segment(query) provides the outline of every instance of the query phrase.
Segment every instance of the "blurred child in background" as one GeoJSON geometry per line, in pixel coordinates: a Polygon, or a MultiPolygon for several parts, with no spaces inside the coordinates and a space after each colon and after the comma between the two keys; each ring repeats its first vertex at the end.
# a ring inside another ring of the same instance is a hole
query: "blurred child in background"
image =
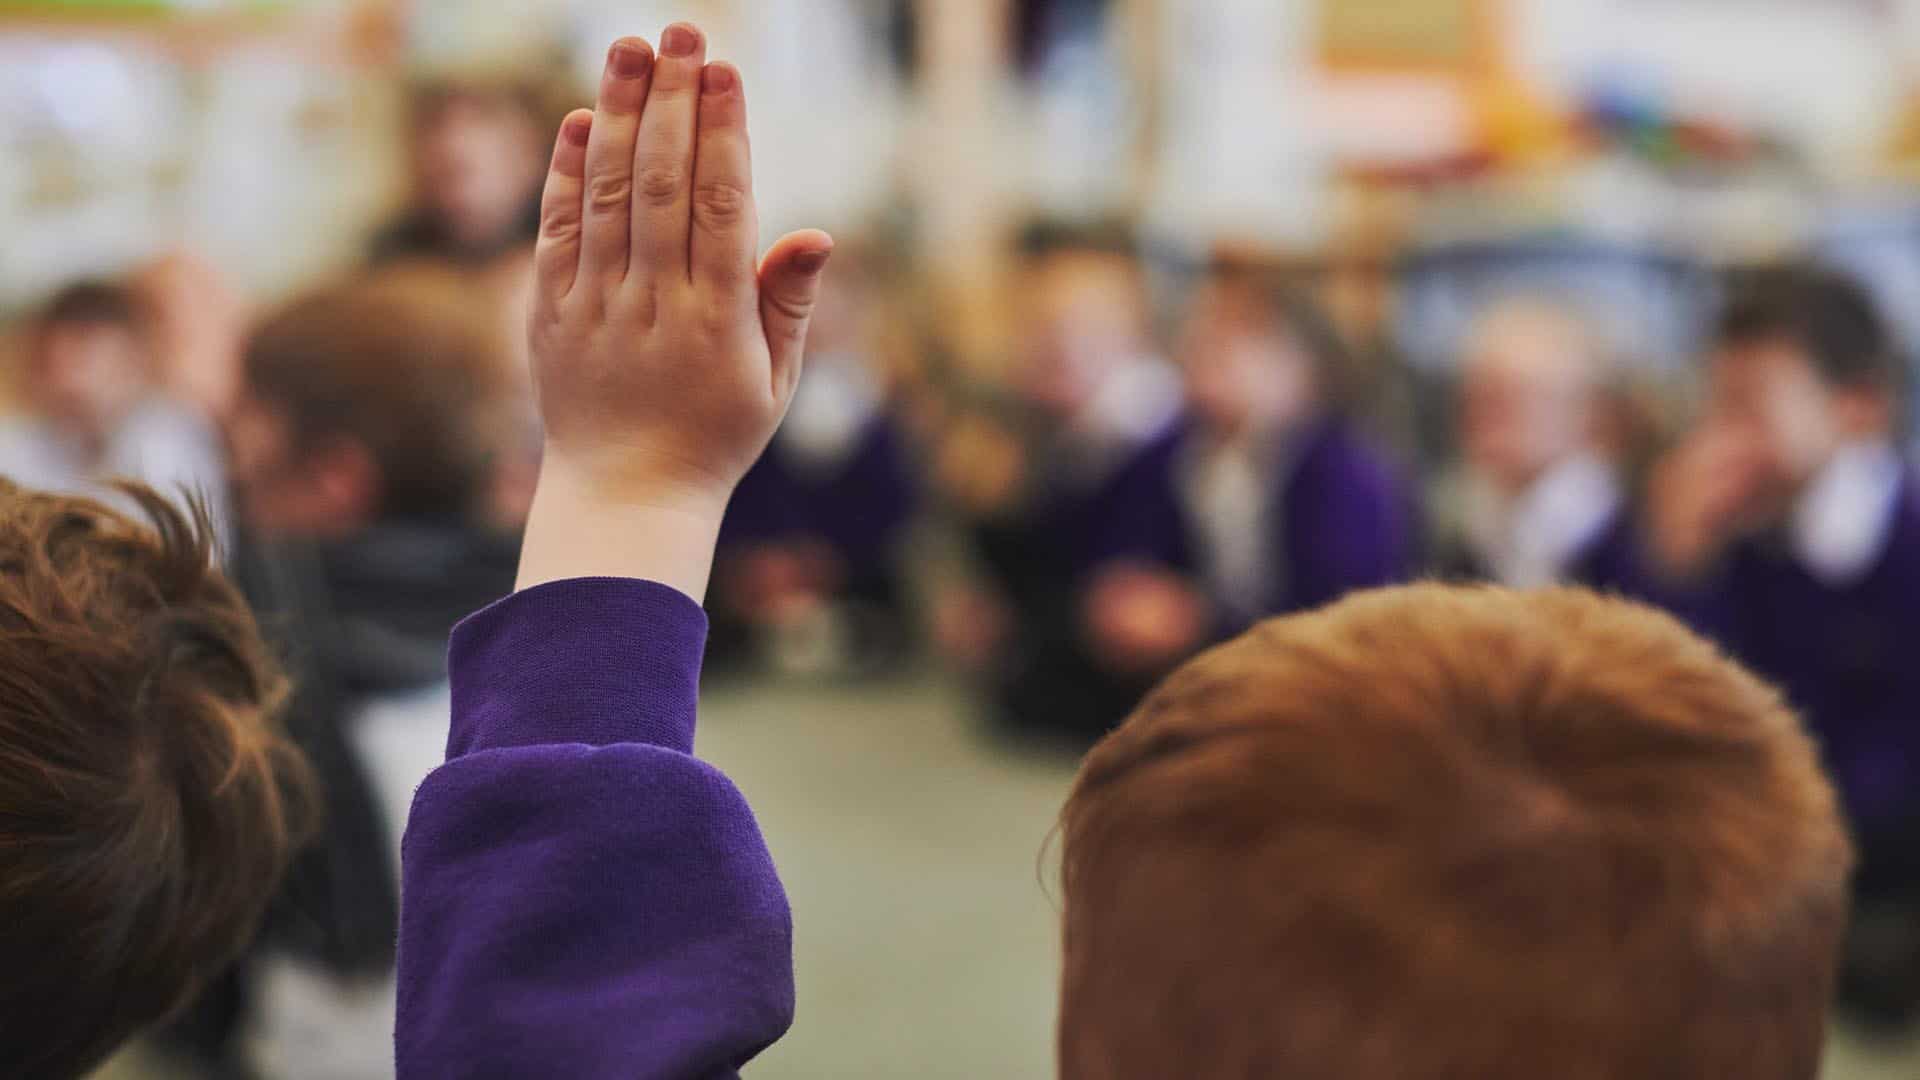
{"type": "Polygon", "coordinates": [[[732,645],[772,644],[776,663],[792,668],[883,663],[901,658],[908,642],[902,544],[919,496],[905,432],[893,413],[893,389],[879,348],[884,292],[875,267],[843,244],[813,314],[805,369],[784,426],[733,495],[720,541],[715,574],[716,615],[713,646],[720,659],[732,645]]]}
{"type": "Polygon", "coordinates": [[[1920,825],[1920,588],[1920,483],[1896,446],[1905,372],[1886,327],[1859,285],[1830,271],[1801,267],[1769,272],[1747,286],[1722,315],[1710,356],[1705,411],[1690,436],[1657,467],[1639,540],[1624,526],[1612,537],[1625,580],[1611,582],[1671,604],[1784,690],[1818,734],[1856,832],[1862,856],[1856,887],[1859,902],[1842,995],[1864,1015],[1897,1025],[1920,1018],[1920,825]]]}
{"type": "Polygon", "coordinates": [[[1198,290],[1179,347],[1188,404],[1183,422],[1143,450],[1121,473],[1099,507],[1093,541],[1099,560],[1086,577],[1083,632],[1105,681],[1141,690],[1193,653],[1266,617],[1317,608],[1352,591],[1402,581],[1413,571],[1413,521],[1408,496],[1383,458],[1353,432],[1328,389],[1346,354],[1319,310],[1248,271],[1217,272],[1198,290]]]}
{"type": "Polygon", "coordinates": [[[236,402],[242,378],[241,363],[250,316],[247,304],[226,282],[216,268],[194,255],[178,251],[150,262],[135,273],[132,286],[150,320],[155,375],[169,397],[211,421],[222,423],[236,402]]]}
{"type": "Polygon", "coordinates": [[[1128,463],[1176,422],[1182,400],[1178,374],[1155,350],[1143,274],[1127,238],[1117,231],[1035,227],[1023,240],[1023,263],[1016,280],[1021,325],[1013,439],[976,438],[963,459],[952,452],[964,444],[950,441],[940,469],[944,488],[958,497],[984,581],[979,589],[953,591],[941,601],[935,632],[949,651],[988,673],[1001,720],[1015,727],[1098,736],[1124,715],[1125,701],[1100,693],[1080,630],[1081,584],[1099,557],[1096,517],[1128,463]],[[993,482],[972,490],[983,474],[993,482]]]}
{"type": "Polygon", "coordinates": [[[184,488],[201,493],[213,507],[217,524],[224,525],[225,477],[217,435],[196,413],[166,398],[155,369],[156,351],[146,310],[133,290],[112,284],[86,283],[69,287],[53,297],[29,323],[21,388],[25,415],[0,426],[0,470],[21,484],[56,491],[95,495],[117,503],[121,498],[106,482],[115,477],[134,478],[174,495],[184,488]]]}
{"type": "Polygon", "coordinates": [[[501,82],[455,81],[425,86],[416,92],[412,106],[410,147],[413,191],[409,210],[374,239],[373,261],[430,257],[471,264],[488,262],[512,248],[530,243],[537,225],[537,204],[546,142],[540,95],[530,87],[501,82]]]}
{"type": "Polygon", "coordinates": [[[1573,312],[1540,300],[1512,299],[1489,308],[1471,333],[1463,362],[1458,421],[1462,460],[1439,562],[1444,573],[1523,589],[1591,577],[1586,564],[1620,510],[1622,497],[1604,421],[1608,359],[1598,334],[1573,312]]]}
{"type": "Polygon", "coordinates": [[[389,1065],[399,838],[412,790],[445,750],[446,636],[459,618],[512,590],[515,542],[487,526],[501,393],[497,337],[469,294],[467,278],[431,268],[400,268],[301,298],[267,320],[247,345],[244,386],[230,425],[236,480],[249,533],[235,572],[288,660],[298,687],[288,711],[289,731],[313,759],[329,809],[321,840],[296,861],[267,946],[237,978],[222,1016],[197,1015],[193,1037],[203,1058],[231,1057],[249,1033],[271,1076],[304,1077],[386,1076],[389,1065]]]}

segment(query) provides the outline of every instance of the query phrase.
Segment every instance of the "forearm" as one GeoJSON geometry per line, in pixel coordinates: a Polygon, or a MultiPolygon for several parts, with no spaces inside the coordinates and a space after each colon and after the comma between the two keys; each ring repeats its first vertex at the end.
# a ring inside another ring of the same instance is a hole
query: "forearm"
{"type": "Polygon", "coordinates": [[[786,899],[750,809],[724,776],[691,756],[705,616],[679,591],[635,580],[572,580],[522,592],[474,616],[455,631],[450,649],[453,707],[447,762],[418,790],[405,837],[397,1050],[400,1076],[519,1075],[703,1077],[728,1074],[787,1029],[794,1002],[786,899]]]}
{"type": "Polygon", "coordinates": [[[704,603],[721,523],[727,507],[724,498],[664,492],[609,493],[579,479],[573,470],[551,458],[543,468],[524,540],[517,588],[521,590],[561,580],[597,577],[645,579],[668,585],[699,603],[704,603]]]}

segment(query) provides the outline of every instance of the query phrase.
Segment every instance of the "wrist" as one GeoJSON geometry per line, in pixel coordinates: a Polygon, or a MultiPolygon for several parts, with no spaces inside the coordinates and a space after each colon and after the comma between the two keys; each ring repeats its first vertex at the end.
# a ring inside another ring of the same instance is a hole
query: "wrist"
{"type": "Polygon", "coordinates": [[[550,454],[543,466],[526,530],[517,587],[522,590],[555,581],[587,577],[615,577],[651,580],[675,588],[699,603],[704,601],[720,528],[731,493],[678,484],[625,482],[612,485],[597,481],[550,454]]]}

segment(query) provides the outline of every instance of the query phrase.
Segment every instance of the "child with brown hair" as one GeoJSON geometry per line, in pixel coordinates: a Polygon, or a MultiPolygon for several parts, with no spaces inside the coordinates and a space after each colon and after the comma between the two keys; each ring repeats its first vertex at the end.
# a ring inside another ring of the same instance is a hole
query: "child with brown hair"
{"type": "MultiPolygon", "coordinates": [[[[1177,675],[1092,756],[1065,814],[1066,959],[1059,1063],[1066,1077],[1616,1078],[1652,1076],[1808,1080],[1815,1075],[1845,900],[1848,844],[1812,747],[1776,696],[1665,617],[1581,593],[1534,595],[1427,588],[1365,595],[1321,614],[1266,625],[1177,675]]],[[[723,508],[790,401],[830,239],[798,232],[758,260],[740,74],[706,59],[699,31],[675,24],[655,52],[638,38],[613,44],[596,109],[566,119],[547,185],[531,341],[549,443],[515,596],[474,616],[453,634],[450,759],[419,788],[406,834],[397,1043],[401,1076],[729,1077],[786,1030],[794,1010],[790,912],[751,811],[727,779],[692,756],[704,593],[723,508]]]]}
{"type": "Polygon", "coordinates": [[[1260,271],[1224,266],[1209,273],[1191,303],[1179,350],[1187,401],[1180,422],[1128,460],[1098,507],[1081,627],[1101,678],[1133,685],[1105,725],[1129,711],[1149,686],[1200,649],[1236,634],[1262,618],[1318,608],[1353,591],[1405,581],[1414,567],[1413,505],[1394,468],[1346,416],[1337,386],[1350,354],[1320,309],[1260,271]]]}
{"type": "Polygon", "coordinates": [[[145,524],[90,500],[30,492],[0,480],[0,970],[0,1072],[17,1077],[68,1078],[87,1074],[125,1041],[180,1010],[250,942],[293,852],[313,827],[317,811],[304,762],[274,719],[287,688],[238,592],[213,568],[211,527],[202,507],[187,515],[144,486],[119,489],[148,518],[145,524]]]}
{"type": "Polygon", "coordinates": [[[312,761],[329,809],[326,828],[293,865],[270,939],[237,974],[225,1017],[201,1014],[188,1046],[199,1059],[230,1063],[246,1053],[272,1075],[357,1076],[386,1067],[394,990],[394,946],[399,916],[398,845],[412,789],[443,758],[447,701],[446,638],[457,620],[512,591],[518,539],[491,527],[503,414],[511,401],[495,334],[470,294],[470,278],[434,264],[392,267],[296,297],[258,326],[244,350],[243,381],[228,423],[238,490],[249,526],[232,567],[296,678],[286,725],[312,761]]]}

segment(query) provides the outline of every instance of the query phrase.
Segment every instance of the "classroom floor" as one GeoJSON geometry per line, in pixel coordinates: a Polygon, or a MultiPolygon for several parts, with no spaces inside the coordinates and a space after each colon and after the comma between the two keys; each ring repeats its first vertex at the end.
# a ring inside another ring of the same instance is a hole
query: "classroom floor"
{"type": "MultiPolygon", "coordinates": [[[[792,1033],[747,1072],[753,1080],[796,1078],[1019,1080],[1052,1076],[1051,1032],[1057,964],[1055,886],[1042,852],[1074,771],[1070,759],[1016,752],[978,736],[963,697],[934,679],[852,687],[720,686],[706,694],[697,752],[730,773],[756,809],[792,898],[800,1013],[792,1033]]],[[[1826,1080],[1913,1080],[1920,1075],[1920,1045],[1875,1046],[1843,1033],[1831,1056],[1826,1080]]]]}

